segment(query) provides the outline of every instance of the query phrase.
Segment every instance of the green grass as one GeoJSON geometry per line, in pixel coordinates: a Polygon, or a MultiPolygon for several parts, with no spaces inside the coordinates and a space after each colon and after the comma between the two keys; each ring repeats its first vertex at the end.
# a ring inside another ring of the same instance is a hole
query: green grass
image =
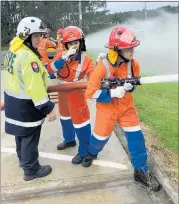
{"type": "Polygon", "coordinates": [[[96,64],[96,60],[98,55],[94,52],[90,51],[87,51],[86,54],[88,55],[93,59],[94,65],[96,64]]]}
{"type": "MultiPolygon", "coordinates": [[[[134,93],[134,97],[135,105],[137,109],[139,115],[140,121],[144,122],[144,124],[148,125],[152,131],[158,135],[161,139],[162,144],[168,149],[174,151],[177,155],[178,151],[178,83],[161,83],[159,84],[146,84],[138,87],[134,93]]],[[[87,53],[91,56],[95,64],[96,60],[96,54],[90,51],[87,53]]],[[[154,74],[149,74],[150,76],[154,74]]]]}
{"type": "Polygon", "coordinates": [[[163,83],[159,84],[150,84],[146,85],[138,86],[136,91],[134,93],[135,104],[139,114],[140,120],[142,121],[158,134],[161,138],[161,140],[165,147],[176,152],[177,154],[178,148],[178,83],[163,83]]]}

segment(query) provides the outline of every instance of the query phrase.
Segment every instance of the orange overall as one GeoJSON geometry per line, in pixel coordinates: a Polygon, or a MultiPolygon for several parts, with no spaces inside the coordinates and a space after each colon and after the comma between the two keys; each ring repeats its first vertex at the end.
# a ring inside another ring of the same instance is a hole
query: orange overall
{"type": "MultiPolygon", "coordinates": [[[[97,102],[96,105],[97,109],[96,122],[94,132],[98,135],[105,137],[109,137],[114,127],[116,121],[118,122],[121,127],[129,127],[138,126],[139,124],[139,120],[137,115],[136,112],[133,101],[133,97],[131,93],[127,92],[124,97],[120,99],[118,98],[112,98],[110,103],[105,103],[97,102]],[[100,127],[103,126],[103,128],[100,127]]],[[[86,93],[88,98],[95,98],[97,93],[101,92],[100,88],[101,84],[101,79],[106,78],[107,74],[107,72],[104,64],[102,60],[100,60],[96,67],[95,71],[92,75],[90,81],[89,81],[86,93]]],[[[112,67],[112,66],[105,58],[104,61],[108,63],[110,74],[111,76],[115,76],[121,79],[124,79],[128,77],[128,67],[127,63],[123,63],[120,67],[112,67]]],[[[135,77],[139,77],[139,65],[137,61],[133,59],[133,72],[135,77]]],[[[132,67],[129,67],[129,72],[131,68],[132,67]]]]}
{"type": "Polygon", "coordinates": [[[50,39],[44,38],[41,37],[38,49],[39,52],[42,57],[42,58],[41,60],[44,65],[46,65],[50,60],[48,57],[47,50],[49,47],[56,48],[56,45],[49,40],[50,39]]]}
{"type": "Polygon", "coordinates": [[[133,77],[139,77],[140,68],[138,63],[134,58],[133,60],[115,67],[113,67],[106,58],[99,61],[88,83],[86,94],[88,99],[97,99],[96,108],[96,120],[93,134],[90,140],[89,149],[89,153],[93,155],[97,155],[103,148],[108,141],[114,128],[116,121],[122,127],[128,139],[129,150],[132,156],[132,160],[134,168],[139,168],[146,167],[146,150],[144,142],[143,135],[140,128],[139,121],[134,105],[132,93],[127,91],[123,98],[111,98],[110,90],[104,89],[100,89],[102,78],[108,78],[114,76],[121,79],[130,78],[133,74],[133,77]],[[138,148],[139,152],[136,151],[138,148]]]}
{"type": "MultiPolygon", "coordinates": [[[[71,142],[75,140],[75,132],[80,142],[79,149],[79,154],[83,157],[87,155],[87,149],[89,141],[90,135],[91,137],[90,115],[85,94],[85,90],[75,90],[67,92],[58,92],[58,101],[60,117],[61,122],[62,126],[64,140],[66,143],[71,142]]],[[[83,53],[77,55],[75,60],[71,61],[69,60],[64,64],[62,68],[58,73],[58,82],[61,84],[74,83],[84,81],[87,76],[89,79],[94,69],[93,63],[91,58],[83,53]],[[67,72],[69,68],[69,73],[67,72]]],[[[49,63],[47,68],[49,73],[54,74],[55,72],[52,66],[53,63],[49,63]]],[[[61,58],[62,54],[63,53],[59,53],[54,60],[61,58]]]]}

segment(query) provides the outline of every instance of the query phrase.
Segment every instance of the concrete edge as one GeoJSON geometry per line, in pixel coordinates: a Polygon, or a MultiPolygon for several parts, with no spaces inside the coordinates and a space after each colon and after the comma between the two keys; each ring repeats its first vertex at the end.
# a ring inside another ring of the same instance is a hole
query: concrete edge
{"type": "MultiPolygon", "coordinates": [[[[173,202],[174,204],[178,204],[178,190],[171,184],[167,175],[166,174],[159,166],[156,162],[155,160],[149,152],[148,153],[148,166],[153,175],[154,175],[159,182],[162,186],[164,190],[169,197],[173,202]]],[[[119,140],[119,141],[123,147],[129,157],[129,154],[126,140],[124,134],[123,130],[117,125],[116,124],[114,131],[116,135],[116,136],[119,140]]]]}
{"type": "Polygon", "coordinates": [[[110,184],[111,182],[111,185],[107,185],[112,187],[118,185],[118,184],[123,185],[128,184],[134,184],[131,174],[131,171],[120,171],[120,178],[118,173],[116,173],[100,174],[88,176],[71,178],[66,179],[62,179],[55,181],[47,181],[46,183],[42,182],[41,185],[36,186],[34,186],[32,182],[28,187],[28,185],[22,186],[18,190],[18,187],[12,190],[11,191],[11,187],[5,187],[3,191],[2,190],[2,186],[1,189],[1,200],[3,203],[23,201],[23,200],[27,200],[35,198],[48,196],[55,195],[64,195],[73,193],[77,192],[93,190],[99,188],[106,188],[106,183],[110,184]],[[95,177],[98,176],[97,178],[95,177]]]}

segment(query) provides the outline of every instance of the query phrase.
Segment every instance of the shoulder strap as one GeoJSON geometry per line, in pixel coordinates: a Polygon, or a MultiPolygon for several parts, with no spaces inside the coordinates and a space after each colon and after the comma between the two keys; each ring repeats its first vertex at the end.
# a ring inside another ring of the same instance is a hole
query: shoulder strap
{"type": "Polygon", "coordinates": [[[110,70],[108,62],[106,58],[105,58],[102,60],[104,65],[106,69],[106,78],[110,78],[110,70]]]}
{"type": "Polygon", "coordinates": [[[83,53],[81,55],[81,63],[79,63],[77,68],[75,76],[73,80],[74,81],[78,81],[78,79],[80,75],[81,71],[83,67],[84,60],[86,55],[83,53]]]}
{"type": "Polygon", "coordinates": [[[127,77],[129,78],[134,77],[133,66],[133,60],[131,60],[127,63],[128,69],[128,76],[127,77]]]}

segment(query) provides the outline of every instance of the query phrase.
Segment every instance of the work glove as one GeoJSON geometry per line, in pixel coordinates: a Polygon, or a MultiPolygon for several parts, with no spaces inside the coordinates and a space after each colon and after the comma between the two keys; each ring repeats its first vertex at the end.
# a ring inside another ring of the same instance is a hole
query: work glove
{"type": "Polygon", "coordinates": [[[68,50],[62,55],[62,59],[67,60],[68,60],[70,56],[75,54],[76,52],[76,48],[75,50],[73,45],[69,50],[68,50]]]}
{"type": "Polygon", "coordinates": [[[134,86],[130,83],[124,83],[124,85],[123,85],[126,92],[127,90],[127,92],[132,90],[134,86]]]}
{"type": "Polygon", "coordinates": [[[119,86],[115,89],[111,89],[111,98],[115,97],[120,98],[122,98],[125,94],[126,92],[124,86],[119,86]]]}
{"type": "Polygon", "coordinates": [[[104,59],[106,55],[105,53],[99,53],[98,57],[96,61],[97,64],[100,59],[104,59]]]}

